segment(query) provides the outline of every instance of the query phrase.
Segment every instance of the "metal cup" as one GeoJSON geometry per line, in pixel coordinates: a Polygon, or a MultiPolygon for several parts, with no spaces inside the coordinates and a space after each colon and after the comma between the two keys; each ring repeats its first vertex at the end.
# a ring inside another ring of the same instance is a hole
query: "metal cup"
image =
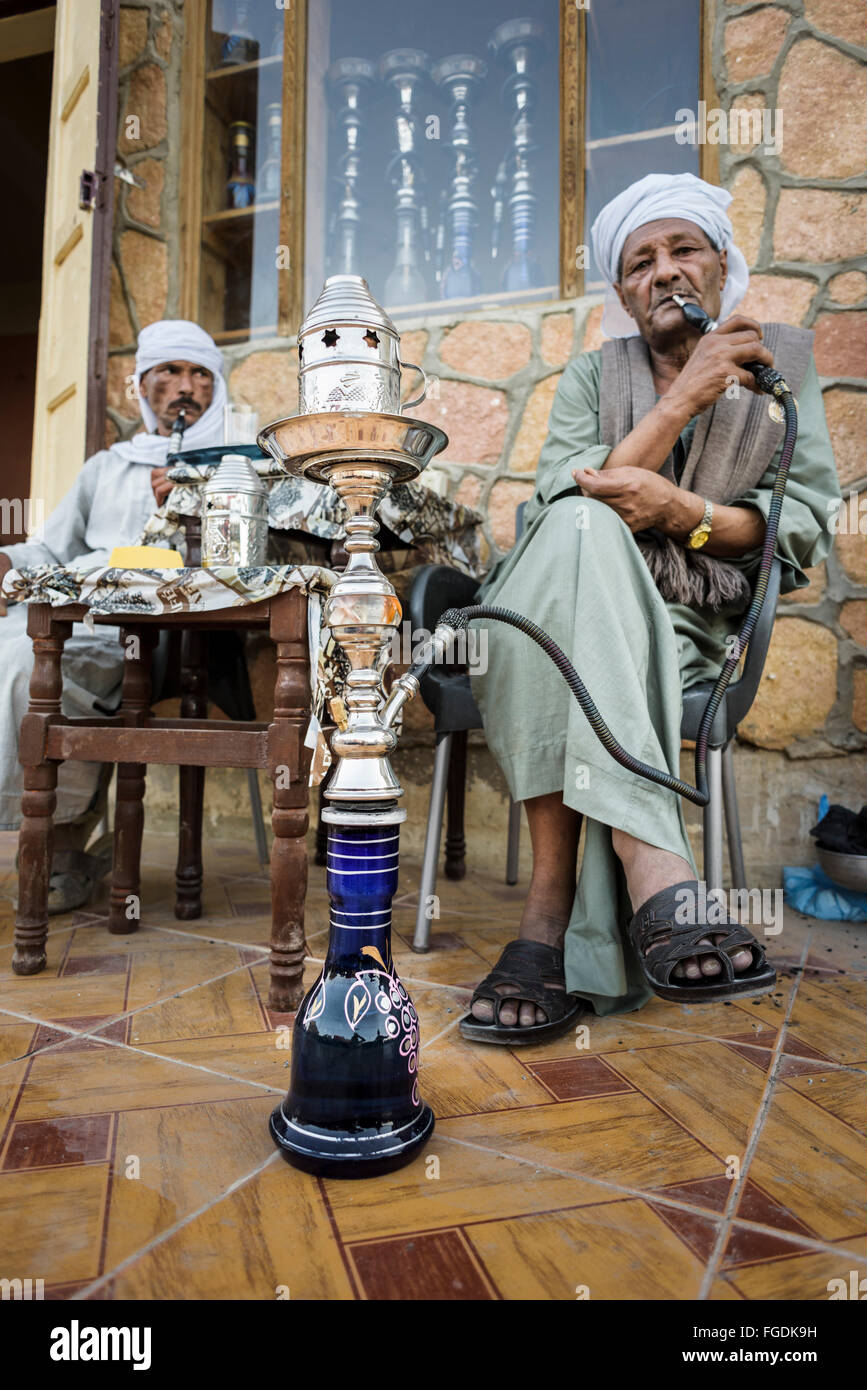
{"type": "Polygon", "coordinates": [[[263,565],[267,561],[268,495],[264,484],[247,459],[242,455],[227,453],[216,471],[203,488],[202,509],[202,566],[206,568],[224,566],[254,567],[263,565]]]}

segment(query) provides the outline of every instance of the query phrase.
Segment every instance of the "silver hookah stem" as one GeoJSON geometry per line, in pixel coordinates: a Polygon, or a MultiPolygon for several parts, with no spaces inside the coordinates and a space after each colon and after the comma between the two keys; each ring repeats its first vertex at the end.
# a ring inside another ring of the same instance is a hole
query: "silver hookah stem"
{"type": "Polygon", "coordinates": [[[396,250],[394,267],[386,282],[385,297],[387,303],[396,305],[420,302],[427,298],[427,284],[421,262],[430,260],[427,208],[423,192],[423,174],[418,146],[418,125],[415,109],[417,94],[429,71],[429,60],[426,54],[417,49],[398,49],[386,53],[379,62],[382,79],[397,93],[398,105],[395,117],[396,151],[388,167],[387,176],[395,187],[396,250]]]}
{"type": "Polygon", "coordinates": [[[335,118],[342,131],[344,146],[335,180],[342,190],[332,226],[336,247],[331,266],[332,273],[360,274],[361,209],[360,182],[362,143],[363,103],[375,80],[376,70],[373,63],[363,58],[346,57],[335,61],[328,71],[328,82],[343,102],[335,118]]]}
{"type": "Polygon", "coordinates": [[[448,228],[448,249],[441,277],[440,287],[442,298],[466,297],[478,293],[481,288],[481,278],[474,265],[474,235],[478,222],[478,209],[475,197],[475,185],[478,171],[477,152],[473,142],[470,120],[471,99],[474,91],[487,76],[487,66],[483,60],[469,55],[456,55],[437,62],[432,74],[434,81],[448,93],[451,101],[450,150],[453,162],[447,206],[448,228]]]}
{"type": "MultiPolygon", "coordinates": [[[[504,179],[509,185],[508,203],[512,239],[511,258],[503,276],[503,287],[507,290],[522,290],[542,284],[542,273],[534,252],[537,198],[534,190],[532,160],[537,148],[533,138],[532,119],[539,85],[530,74],[532,63],[541,53],[545,38],[545,29],[539,22],[523,18],[506,22],[497,28],[490,41],[490,49],[511,72],[503,87],[503,99],[512,109],[512,144],[505,161],[504,179]]],[[[497,198],[502,184],[499,172],[493,191],[495,203],[494,228],[497,237],[497,198]]]]}

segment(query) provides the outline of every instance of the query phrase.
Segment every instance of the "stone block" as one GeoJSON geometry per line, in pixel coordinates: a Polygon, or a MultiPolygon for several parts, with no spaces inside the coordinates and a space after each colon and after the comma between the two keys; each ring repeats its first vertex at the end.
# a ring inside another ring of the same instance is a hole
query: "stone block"
{"type": "MultiPolygon", "coordinates": [[[[415,330],[400,334],[400,357],[402,363],[422,364],[430,335],[427,330],[415,330]]],[[[416,394],[417,377],[415,373],[407,372],[403,384],[410,388],[410,397],[416,394]]]]}
{"type": "Polygon", "coordinates": [[[797,326],[801,325],[817,288],[817,282],[796,277],[756,274],[751,276],[747,293],[737,310],[762,322],[782,322],[797,326]]]}
{"type": "Polygon", "coordinates": [[[167,250],[165,242],[134,230],[125,230],[121,237],[121,261],[126,288],[135,305],[140,327],[164,318],[168,291],[167,250]]]}
{"type": "Polygon", "coordinates": [[[743,118],[738,113],[749,113],[764,110],[766,104],[765,97],[760,93],[745,93],[731,102],[731,110],[737,117],[736,124],[730,120],[729,127],[729,147],[734,154],[746,154],[751,152],[757,145],[761,145],[764,137],[764,131],[761,121],[754,118],[743,118]],[[731,138],[735,132],[746,137],[743,141],[731,138]]]}
{"type": "Polygon", "coordinates": [[[156,147],[167,135],[166,80],[164,71],[153,62],[135,70],[131,75],[126,104],[124,110],[118,143],[119,152],[126,154],[156,147]]]}
{"type": "Polygon", "coordinates": [[[818,371],[821,375],[867,378],[867,311],[822,313],[815,325],[814,354],[818,371]]]}
{"type": "Polygon", "coordinates": [[[553,366],[564,366],[571,357],[574,334],[574,314],[572,310],[564,313],[549,314],[545,316],[542,323],[541,344],[541,354],[545,362],[553,366]]]}
{"type": "Polygon", "coordinates": [[[848,576],[858,584],[867,585],[867,535],[856,532],[846,534],[837,534],[834,543],[834,552],[848,576]]]}
{"type": "Polygon", "coordinates": [[[867,437],[867,393],[833,387],[822,395],[840,483],[844,487],[867,473],[867,455],[864,450],[867,437]]]}
{"type": "Polygon", "coordinates": [[[229,380],[229,396],[233,402],[249,405],[258,411],[261,426],[298,412],[298,385],[297,350],[293,349],[253,352],[232,368],[229,380]]]}
{"type": "Polygon", "coordinates": [[[768,7],[728,20],[725,29],[725,58],[727,75],[730,82],[738,83],[770,72],[781,46],[790,18],[787,12],[776,7],[768,7]]]}
{"type": "Polygon", "coordinates": [[[858,669],[853,672],[853,699],[852,716],[853,722],[859,730],[867,731],[867,669],[858,669]]]}
{"type": "Polygon", "coordinates": [[[161,204],[165,172],[165,161],[148,158],[134,165],[134,174],[146,184],[145,188],[129,187],[126,196],[126,208],[130,218],[157,229],[161,226],[161,204]]]}
{"type": "Polygon", "coordinates": [[[558,373],[537,383],[525,405],[520,427],[509,460],[509,469],[518,472],[535,472],[540,451],[548,434],[548,421],[553,401],[562,373],[558,373]]]}
{"type": "Polygon", "coordinates": [[[747,742],[766,748],[783,749],[796,739],[819,733],[823,728],[837,697],[837,640],[829,629],[804,619],[786,617],[776,622],[761,683],[753,707],[739,727],[739,736],[747,742]]]}
{"type": "Polygon", "coordinates": [[[851,271],[838,274],[829,281],[827,287],[829,295],[834,302],[843,305],[854,305],[867,298],[867,274],[861,271],[851,271]]]}
{"type": "Polygon", "coordinates": [[[478,509],[482,489],[481,480],[475,475],[471,473],[465,473],[462,478],[454,496],[456,502],[473,509],[478,509]]]}
{"type": "Polygon", "coordinates": [[[109,328],[109,348],[118,348],[130,344],[136,336],[131,322],[123,292],[120,275],[116,265],[112,263],[110,275],[109,328]]]}
{"type": "Polygon", "coordinates": [[[867,196],[854,192],[841,192],[806,188],[800,189],[782,188],[780,192],[774,228],[774,256],[781,260],[829,262],[861,256],[867,243],[867,196]]]}
{"type": "Polygon", "coordinates": [[[146,10],[121,6],[119,13],[118,52],[118,62],[121,69],[132,63],[141,54],[147,39],[148,14],[146,10]]]}
{"type": "Polygon", "coordinates": [[[438,458],[446,462],[494,465],[499,461],[504,447],[508,414],[507,398],[504,392],[465,382],[441,380],[439,384],[439,399],[427,400],[418,408],[409,412],[409,416],[422,419],[443,429],[449,435],[449,446],[438,458]]]}
{"type": "Polygon", "coordinates": [[[488,507],[491,532],[496,544],[501,551],[507,551],[514,545],[516,532],[515,515],[518,505],[532,496],[533,489],[532,485],[521,482],[502,479],[494,483],[488,507]]]}
{"type": "Polygon", "coordinates": [[[172,18],[168,11],[162,11],[158,17],[154,41],[158,53],[167,63],[170,57],[173,34],[172,18]]]}
{"type": "Polygon", "coordinates": [[[127,394],[131,376],[135,369],[135,358],[127,355],[112,355],[108,357],[107,372],[107,387],[106,400],[108,405],[123,417],[130,419],[141,419],[137,398],[127,394]]]}
{"type": "Polygon", "coordinates": [[[807,39],[795,44],[787,55],[780,78],[776,102],[784,117],[781,163],[791,173],[815,179],[841,179],[864,172],[867,146],[867,67],[826,44],[807,39]]]}
{"type": "Polygon", "coordinates": [[[599,349],[607,336],[602,332],[601,325],[604,307],[603,305],[596,305],[590,311],[586,321],[581,351],[590,351],[599,349]]]}
{"type": "Polygon", "coordinates": [[[867,9],[862,0],[805,0],[804,7],[805,17],[814,28],[863,47],[867,47],[867,9]]]}
{"type": "Polygon", "coordinates": [[[859,645],[867,649],[867,600],[852,600],[842,605],[839,618],[841,626],[859,645]]]}
{"type": "Polygon", "coordinates": [[[729,211],[734,231],[735,240],[751,267],[758,259],[764,222],[767,196],[764,181],[758,172],[751,168],[745,168],[737,174],[730,188],[733,198],[729,211]]]}
{"type": "Polygon", "coordinates": [[[529,328],[522,324],[468,320],[461,322],[443,336],[439,349],[439,356],[443,363],[457,371],[483,380],[503,380],[515,374],[529,363],[532,349],[532,341],[529,328]]]}

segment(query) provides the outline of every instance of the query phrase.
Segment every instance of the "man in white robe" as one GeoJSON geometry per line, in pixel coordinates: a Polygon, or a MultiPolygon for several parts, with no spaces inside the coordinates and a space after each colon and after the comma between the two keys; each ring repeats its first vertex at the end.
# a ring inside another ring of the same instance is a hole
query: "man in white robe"
{"type": "MultiPolygon", "coordinates": [[[[37,534],[22,543],[0,548],[0,584],[7,570],[50,563],[84,571],[106,566],[113,547],[136,543],[148,518],[171,490],[166,464],[172,429],[182,408],[186,417],[183,448],[203,447],[223,442],[223,410],[227,397],[221,353],[211,337],[193,322],[166,319],[148,326],[139,333],[135,378],[145,430],[88,458],[71,489],[37,534]]],[[[82,852],[104,810],[108,781],[99,763],[64,762],[58,776],[54,855],[49,912],[67,911],[88,901],[96,877],[108,864],[82,852]]],[[[18,761],[18,732],[28,705],[33,656],[26,630],[27,604],[11,604],[0,625],[0,829],[18,829],[21,822],[22,769],[18,761]]],[[[122,654],[116,628],[88,629],[76,623],[63,653],[63,714],[73,718],[98,713],[97,705],[117,702],[122,674],[122,654]]]]}

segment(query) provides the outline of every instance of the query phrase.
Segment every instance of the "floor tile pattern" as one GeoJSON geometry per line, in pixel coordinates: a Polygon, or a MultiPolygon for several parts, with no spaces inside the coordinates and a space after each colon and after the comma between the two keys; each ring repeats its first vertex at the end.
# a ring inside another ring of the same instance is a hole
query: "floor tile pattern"
{"type": "MultiPolygon", "coordinates": [[[[790,913],[767,947],[780,976],[770,997],[702,1007],[654,1001],[635,1014],[581,1020],[585,1027],[543,1047],[469,1046],[458,1033],[473,988],[516,932],[525,889],[472,870],[462,883],[440,880],[441,910],[428,955],[410,950],[419,864],[406,860],[394,909],[394,956],[421,1018],[421,1088],[437,1114],[437,1127],[424,1153],[403,1171],[358,1183],[320,1179],[291,1170],[272,1148],[266,1118],[288,1085],[292,1017],[267,1010],[269,887],[250,846],[208,843],[203,918],[182,924],[172,914],[174,840],[145,836],[142,924],[132,936],[108,935],[104,891],[87,910],[52,920],[46,972],[24,980],[11,974],[15,835],[2,833],[0,849],[0,1277],[42,1278],[51,1299],[601,1299],[824,1300],[830,1278],[867,1277],[867,928],[813,922],[790,913]]],[[[328,907],[323,870],[310,864],[307,984],[318,976],[327,940],[328,907]]]]}

